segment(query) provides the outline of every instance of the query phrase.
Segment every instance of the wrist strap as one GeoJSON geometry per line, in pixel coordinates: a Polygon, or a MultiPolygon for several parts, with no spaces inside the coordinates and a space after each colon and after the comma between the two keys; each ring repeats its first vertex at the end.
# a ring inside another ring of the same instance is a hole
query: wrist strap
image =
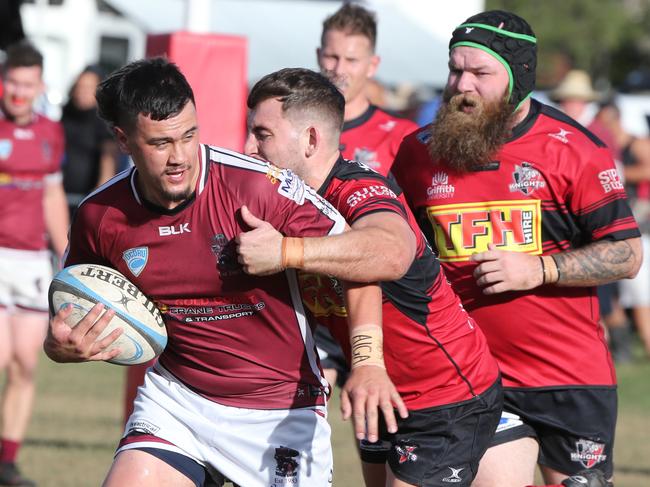
{"type": "Polygon", "coordinates": [[[543,277],[543,284],[554,284],[558,282],[560,276],[559,269],[555,260],[552,255],[546,255],[544,256],[539,256],[542,265],[543,277]]]}
{"type": "Polygon", "coordinates": [[[352,360],[351,368],[353,369],[360,366],[373,365],[385,368],[383,356],[383,334],[380,325],[368,325],[353,329],[350,339],[352,360]]]}
{"type": "Polygon", "coordinates": [[[283,237],[281,249],[281,264],[283,269],[292,268],[301,269],[304,265],[304,240],[301,238],[283,237]]]}

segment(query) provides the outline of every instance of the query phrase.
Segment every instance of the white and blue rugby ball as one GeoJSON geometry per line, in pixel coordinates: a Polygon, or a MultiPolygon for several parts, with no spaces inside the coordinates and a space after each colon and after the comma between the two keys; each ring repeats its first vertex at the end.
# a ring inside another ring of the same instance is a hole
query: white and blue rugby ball
{"type": "Polygon", "coordinates": [[[96,303],[103,303],[106,309],[114,309],[115,315],[98,339],[102,338],[118,327],[123,328],[123,333],[109,348],[117,347],[121,348],[121,354],[108,361],[115,364],[130,365],[145,363],[158,356],[164,349],[167,343],[167,333],[162,316],[156,305],[122,274],[114,269],[105,266],[93,264],[81,264],[64,268],[55,275],[50,285],[48,294],[50,310],[52,316],[68,304],[72,305],[73,311],[66,321],[69,326],[74,327],[96,303]]]}

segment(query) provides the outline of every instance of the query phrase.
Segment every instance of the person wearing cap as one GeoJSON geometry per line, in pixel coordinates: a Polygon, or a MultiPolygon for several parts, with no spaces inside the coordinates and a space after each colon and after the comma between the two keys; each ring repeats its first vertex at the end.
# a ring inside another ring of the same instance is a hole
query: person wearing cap
{"type": "Polygon", "coordinates": [[[575,69],[568,72],[557,87],[549,94],[549,98],[566,114],[584,126],[588,126],[593,121],[597,108],[594,102],[601,100],[602,95],[593,89],[591,79],[588,73],[582,70],[575,69]]]}
{"type": "Polygon", "coordinates": [[[527,21],[509,12],[493,10],[472,16],[454,30],[449,46],[449,74],[442,105],[434,122],[404,139],[392,169],[425,234],[437,252],[447,275],[466,307],[487,336],[491,351],[500,364],[505,392],[504,411],[492,443],[482,459],[474,487],[520,487],[532,483],[537,462],[548,484],[605,486],[613,474],[613,448],[617,403],[615,371],[598,318],[595,285],[635,276],[643,259],[638,231],[610,153],[599,140],[572,118],[530,97],[535,85],[537,39],[527,21]],[[585,470],[589,473],[579,478],[566,478],[585,470]]]}

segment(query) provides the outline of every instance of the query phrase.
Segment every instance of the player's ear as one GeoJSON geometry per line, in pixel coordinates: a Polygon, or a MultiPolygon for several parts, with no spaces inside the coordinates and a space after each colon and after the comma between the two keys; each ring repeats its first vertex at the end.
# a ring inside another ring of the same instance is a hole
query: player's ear
{"type": "Polygon", "coordinates": [[[124,154],[130,155],[131,153],[128,144],[128,138],[126,134],[122,128],[115,126],[113,129],[114,135],[120,149],[124,154]]]}
{"type": "Polygon", "coordinates": [[[314,155],[318,150],[321,143],[321,135],[319,131],[315,126],[311,125],[306,128],[305,137],[306,135],[305,156],[310,157],[314,155]]]}
{"type": "Polygon", "coordinates": [[[370,59],[370,62],[368,70],[367,77],[370,78],[374,77],[381,61],[380,56],[373,54],[370,59]]]}

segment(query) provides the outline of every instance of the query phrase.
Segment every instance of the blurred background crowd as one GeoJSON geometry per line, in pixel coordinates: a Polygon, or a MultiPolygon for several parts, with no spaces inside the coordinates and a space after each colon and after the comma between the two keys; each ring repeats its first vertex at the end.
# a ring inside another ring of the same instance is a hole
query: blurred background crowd
{"type": "MultiPolygon", "coordinates": [[[[535,3],[524,0],[368,0],[362,3],[377,13],[380,33],[376,49],[383,62],[367,93],[373,104],[425,126],[435,115],[447,71],[447,38],[455,26],[469,15],[485,9],[507,9],[529,19],[540,41],[536,97],[554,105],[586,126],[609,146],[623,176],[634,212],[645,238],[646,255],[650,255],[650,34],[650,0],[553,0],[535,3]]],[[[71,212],[84,196],[130,163],[119,153],[108,130],[95,114],[94,89],[104,75],[123,64],[151,53],[152,39],[170,32],[218,33],[237,41],[244,51],[244,66],[213,62],[211,80],[236,74],[249,86],[265,74],[279,68],[298,66],[316,69],[316,53],[322,19],[340,7],[341,0],[67,0],[4,0],[0,1],[0,63],[6,46],[26,37],[44,54],[46,94],[38,100],[38,110],[63,123],[66,137],[64,184],[71,212]]],[[[650,357],[650,266],[644,266],[637,279],[600,288],[602,321],[607,327],[616,361],[632,361],[631,341],[636,336],[650,357]]],[[[219,114],[236,125],[235,137],[221,141],[204,134],[203,140],[240,150],[243,143],[245,107],[240,93],[241,108],[219,114]]]]}

